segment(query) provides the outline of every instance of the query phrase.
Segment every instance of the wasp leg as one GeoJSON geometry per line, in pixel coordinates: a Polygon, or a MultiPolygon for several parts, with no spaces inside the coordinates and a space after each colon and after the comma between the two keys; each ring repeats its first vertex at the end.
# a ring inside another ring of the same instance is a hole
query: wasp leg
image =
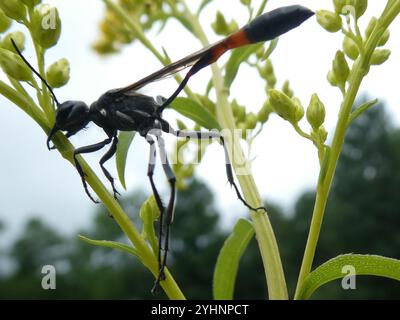
{"type": "MultiPolygon", "coordinates": [[[[160,152],[160,156],[162,160],[162,164],[164,172],[167,178],[170,185],[171,191],[170,197],[166,212],[165,220],[166,227],[166,231],[164,239],[164,254],[161,263],[159,275],[156,280],[152,291],[154,291],[158,288],[160,281],[165,278],[164,270],[167,264],[167,259],[169,247],[169,237],[170,227],[173,221],[175,200],[176,196],[176,179],[175,175],[172,170],[167,157],[164,140],[161,136],[157,136],[157,141],[159,148],[160,152]]],[[[161,216],[160,219],[161,222],[161,216]]],[[[161,252],[161,250],[158,251],[161,252]]]]}
{"type": "Polygon", "coordinates": [[[158,191],[155,185],[153,177],[154,173],[156,156],[156,152],[155,141],[151,136],[147,135],[146,139],[150,146],[149,162],[148,165],[147,175],[150,181],[151,187],[158,207],[160,211],[159,223],[158,238],[158,251],[157,256],[159,269],[159,273],[156,279],[156,281],[152,289],[152,293],[155,294],[158,292],[159,286],[158,288],[159,282],[165,278],[162,268],[161,253],[162,249],[163,227],[164,213],[165,209],[158,191]]]}
{"type": "Polygon", "coordinates": [[[116,153],[117,149],[118,139],[116,135],[114,135],[112,139],[113,139],[112,144],[110,148],[107,152],[101,159],[99,163],[104,174],[111,184],[113,192],[114,198],[117,199],[117,195],[121,195],[120,194],[117,190],[114,183],[114,179],[108,171],[104,166],[104,163],[107,161],[116,153]]]}
{"type": "Polygon", "coordinates": [[[235,182],[231,163],[229,157],[229,153],[226,147],[224,139],[220,133],[213,131],[189,131],[173,130],[170,126],[170,132],[178,137],[192,138],[197,139],[205,139],[218,138],[220,141],[224,149],[225,160],[226,166],[226,174],[230,185],[234,187],[236,193],[239,200],[249,209],[253,211],[263,210],[266,211],[266,207],[258,207],[256,208],[248,204],[246,200],[242,196],[235,182]]]}
{"type": "Polygon", "coordinates": [[[112,141],[112,138],[108,138],[103,141],[92,145],[81,147],[75,150],[73,156],[74,162],[77,170],[82,180],[83,185],[86,193],[91,200],[95,203],[99,202],[93,198],[88,189],[88,186],[86,181],[85,178],[86,175],[81,166],[77,158],[77,155],[82,154],[95,152],[101,149],[112,141]]]}

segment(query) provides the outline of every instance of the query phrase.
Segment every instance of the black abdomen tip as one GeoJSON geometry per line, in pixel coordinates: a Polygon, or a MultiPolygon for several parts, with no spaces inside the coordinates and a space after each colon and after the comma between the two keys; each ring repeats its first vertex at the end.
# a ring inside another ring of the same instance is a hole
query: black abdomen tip
{"type": "Polygon", "coordinates": [[[244,29],[249,39],[252,43],[271,40],[297,27],[316,13],[311,10],[301,5],[293,5],[279,8],[266,13],[258,17],[247,25],[244,29]]]}

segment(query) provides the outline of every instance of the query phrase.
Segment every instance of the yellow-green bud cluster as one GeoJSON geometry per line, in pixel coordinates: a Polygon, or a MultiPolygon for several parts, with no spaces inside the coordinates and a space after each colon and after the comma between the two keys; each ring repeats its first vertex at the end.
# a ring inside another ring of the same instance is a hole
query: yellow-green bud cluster
{"type": "Polygon", "coordinates": [[[46,77],[48,82],[51,87],[55,88],[59,88],[65,85],[69,81],[70,75],[70,67],[69,63],[67,59],[63,58],[55,62],[51,65],[48,68],[46,72],[46,77]]]}
{"type": "Polygon", "coordinates": [[[238,25],[237,25],[236,21],[232,20],[229,24],[226,20],[223,14],[219,11],[218,10],[216,17],[216,19],[214,23],[212,23],[212,27],[215,33],[219,35],[227,35],[232,33],[238,29],[238,25]]]}

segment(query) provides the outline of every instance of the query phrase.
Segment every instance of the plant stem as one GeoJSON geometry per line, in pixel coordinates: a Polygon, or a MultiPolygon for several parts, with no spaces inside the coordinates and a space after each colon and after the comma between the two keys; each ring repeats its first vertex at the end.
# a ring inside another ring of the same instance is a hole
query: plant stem
{"type": "MultiPolygon", "coordinates": [[[[274,300],[281,299],[288,299],[287,289],[284,274],[277,243],[272,227],[267,214],[263,212],[256,212],[252,211],[250,212],[264,266],[267,283],[269,298],[274,300]]],[[[216,64],[212,64],[213,81],[217,96],[217,118],[222,128],[229,129],[232,133],[235,128],[235,123],[231,107],[228,100],[228,91],[225,86],[221,71],[216,64]]],[[[237,175],[238,180],[246,200],[250,204],[255,207],[262,207],[262,202],[253,177],[248,169],[246,175],[237,175]]],[[[230,159],[236,173],[239,167],[238,163],[245,168],[249,168],[249,164],[245,158],[238,139],[234,137],[231,139],[230,135],[226,135],[225,139],[230,155],[234,155],[235,159],[230,159]]],[[[187,14],[192,22],[196,34],[199,38],[203,46],[207,46],[209,43],[197,17],[192,14],[186,6],[187,14]]]]}
{"type": "Polygon", "coordinates": [[[353,66],[349,80],[349,87],[344,97],[344,100],[340,110],[337,124],[327,165],[326,172],[323,177],[321,175],[318,182],[316,200],[315,204],[305,251],[300,271],[295,295],[295,299],[297,298],[304,281],[311,271],[314,257],[326,206],[330,190],[342,148],[344,143],[347,126],[351,112],[353,106],[362,81],[369,71],[369,63],[372,55],[381,37],[391,23],[400,12],[400,1],[397,1],[378,21],[377,25],[372,34],[365,45],[365,55],[360,56],[353,66]]]}

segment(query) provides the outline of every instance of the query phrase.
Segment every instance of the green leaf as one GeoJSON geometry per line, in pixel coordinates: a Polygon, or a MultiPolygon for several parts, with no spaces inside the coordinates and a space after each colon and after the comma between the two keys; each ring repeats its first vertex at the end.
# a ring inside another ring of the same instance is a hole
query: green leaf
{"type": "Polygon", "coordinates": [[[264,45],[262,43],[255,45],[247,46],[234,50],[229,59],[226,65],[225,80],[225,84],[228,89],[231,85],[235,79],[236,76],[238,72],[240,66],[242,62],[247,60],[250,56],[262,47],[264,45]]]}
{"type": "Polygon", "coordinates": [[[235,282],[240,260],[243,254],[254,234],[254,230],[252,224],[248,221],[244,219],[240,219],[235,226],[232,233],[225,242],[219,254],[214,272],[213,291],[214,299],[221,300],[229,300],[233,299],[233,295],[235,282]]]}
{"type": "Polygon", "coordinates": [[[354,110],[351,114],[348,122],[348,126],[354,121],[363,113],[370,108],[377,104],[380,101],[377,99],[370,101],[363,104],[354,110]]]}
{"type": "Polygon", "coordinates": [[[355,268],[356,272],[356,275],[367,275],[384,277],[400,281],[400,260],[374,255],[345,254],[347,255],[341,255],[330,260],[321,265],[308,275],[303,284],[296,299],[308,299],[313,293],[317,289],[321,286],[331,281],[342,278],[348,274],[342,272],[342,268],[349,265],[355,268]]]}
{"type": "Polygon", "coordinates": [[[119,250],[125,252],[126,252],[138,258],[140,258],[139,254],[138,253],[135,249],[128,245],[121,243],[113,241],[101,240],[96,240],[90,239],[81,235],[79,235],[79,239],[87,243],[97,246],[106,247],[119,250]]]}
{"type": "Polygon", "coordinates": [[[220,126],[214,116],[204,107],[195,101],[188,98],[178,97],[172,102],[170,106],[175,110],[184,116],[192,120],[201,126],[205,128],[210,130],[215,129],[221,130],[220,126]]]}
{"type": "Polygon", "coordinates": [[[119,141],[117,145],[116,158],[116,165],[119,178],[120,181],[124,189],[126,189],[125,174],[126,163],[128,151],[135,135],[135,131],[121,131],[118,137],[119,141]]]}

